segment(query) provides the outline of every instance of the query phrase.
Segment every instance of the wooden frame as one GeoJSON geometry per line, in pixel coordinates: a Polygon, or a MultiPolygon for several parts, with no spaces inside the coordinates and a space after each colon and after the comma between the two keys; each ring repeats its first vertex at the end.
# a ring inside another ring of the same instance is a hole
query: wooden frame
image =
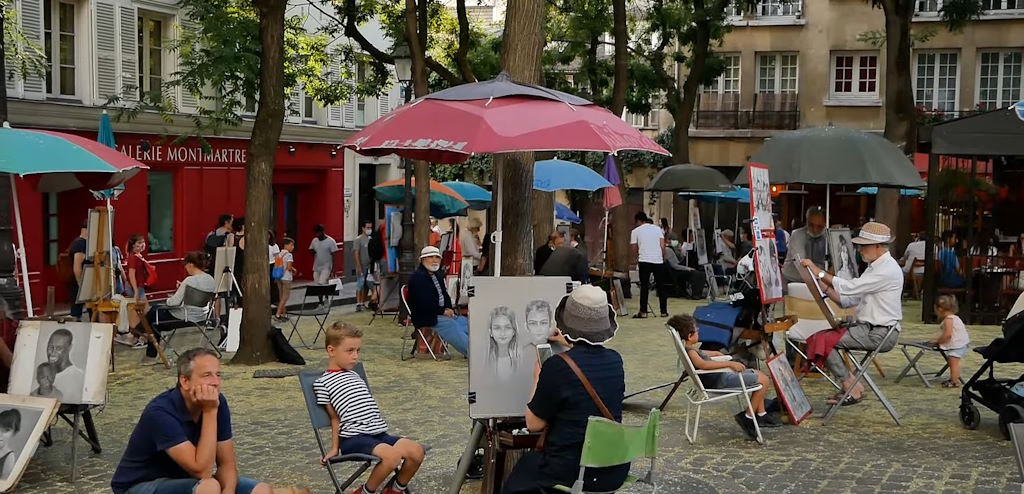
{"type": "Polygon", "coordinates": [[[13,489],[20,479],[40,442],[40,438],[53,420],[57,412],[57,400],[50,398],[35,397],[0,394],[0,416],[11,410],[16,410],[19,423],[17,429],[6,443],[4,448],[13,451],[15,459],[12,467],[9,472],[3,472],[6,461],[0,464],[0,492],[7,492],[13,489]]]}
{"type": "Polygon", "coordinates": [[[767,359],[767,366],[779,397],[787,413],[790,417],[794,425],[798,425],[805,419],[812,414],[812,406],[803,391],[800,381],[795,375],[784,352],[767,359]]]}

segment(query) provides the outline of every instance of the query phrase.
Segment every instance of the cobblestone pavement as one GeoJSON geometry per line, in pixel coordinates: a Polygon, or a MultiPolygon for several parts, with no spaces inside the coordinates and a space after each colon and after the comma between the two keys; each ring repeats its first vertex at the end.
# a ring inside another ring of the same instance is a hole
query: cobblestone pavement
{"type": "MultiPolygon", "coordinates": [[[[894,377],[906,362],[897,350],[880,358],[887,377],[877,381],[905,420],[898,428],[873,396],[856,406],[844,408],[827,427],[820,419],[830,387],[822,378],[804,381],[816,415],[799,426],[768,430],[764,447],[745,440],[730,415],[737,410],[734,403],[706,408],[697,444],[689,445],[682,432],[685,413],[684,397],[676,397],[662,416],[662,440],[657,469],[663,492],[737,493],[742,492],[798,493],[811,492],[987,493],[1022,492],[1011,443],[1000,438],[995,414],[982,408],[982,424],[975,432],[964,429],[957,419],[958,391],[939,388],[926,389],[913,377],[894,385],[894,377]]],[[[388,319],[369,324],[370,315],[337,309],[335,315],[359,325],[366,331],[363,358],[374,393],[394,432],[424,441],[434,447],[413,484],[419,493],[442,493],[449,482],[470,429],[464,398],[468,364],[462,357],[445,362],[399,360],[402,330],[388,319]]],[[[254,367],[225,365],[223,388],[231,407],[240,472],[283,486],[306,486],[316,493],[332,492],[327,474],[317,463],[318,454],[296,377],[252,379],[254,367]]],[[[76,484],[69,483],[70,428],[62,423],[54,427],[54,446],[40,447],[16,490],[29,493],[109,492],[108,482],[144,405],[157,393],[175,384],[172,370],[136,365],[141,352],[118,347],[116,371],[109,376],[109,404],[95,416],[104,452],[95,455],[79,443],[79,472],[76,484]]],[[[661,318],[638,320],[626,318],[611,346],[624,355],[628,391],[673,380],[678,376],[676,357],[661,318]]],[[[643,421],[647,410],[661,403],[665,389],[629,399],[625,421],[643,421]]],[[[934,333],[932,325],[905,324],[903,341],[920,341],[934,333]]],[[[984,345],[999,333],[998,327],[971,327],[972,345],[984,345]]],[[[322,348],[301,351],[311,368],[327,363],[322,348]]],[[[671,299],[671,312],[691,312],[697,303],[671,299]]],[[[966,379],[982,362],[972,351],[964,363],[966,379]]],[[[1024,371],[1024,366],[1000,366],[999,375],[1015,376],[1024,371]]],[[[918,304],[906,305],[906,320],[918,319],[918,304]]],[[[300,328],[309,342],[316,328],[304,321],[300,328]]],[[[479,492],[479,483],[468,483],[461,492],[479,492]]],[[[939,358],[926,358],[928,367],[941,365],[939,358]]],[[[285,367],[270,363],[261,368],[285,367]]]]}

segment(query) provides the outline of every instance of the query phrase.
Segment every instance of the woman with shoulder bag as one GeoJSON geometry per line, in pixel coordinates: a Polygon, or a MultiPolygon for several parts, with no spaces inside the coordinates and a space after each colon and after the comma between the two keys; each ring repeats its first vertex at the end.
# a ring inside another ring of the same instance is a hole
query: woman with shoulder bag
{"type": "MultiPolygon", "coordinates": [[[[602,416],[610,420],[621,421],[623,399],[625,388],[622,358],[618,353],[604,346],[614,335],[618,328],[614,312],[601,288],[584,284],[562,299],[555,311],[555,320],[561,333],[552,337],[555,342],[562,337],[573,345],[570,350],[547,359],[536,371],[536,383],[526,411],[527,428],[533,432],[545,431],[543,449],[525,454],[512,471],[502,490],[506,494],[549,492],[556,485],[570,486],[577,479],[587,424],[590,416],[602,416]]],[[[585,491],[613,491],[621,486],[629,472],[629,464],[587,470],[584,486],[585,491]]]]}
{"type": "MultiPolygon", "coordinates": [[[[146,248],[146,243],[142,234],[132,234],[126,246],[126,258],[127,274],[125,282],[125,303],[133,303],[142,307],[142,314],[147,314],[149,307],[146,297],[146,286],[155,282],[155,271],[143,255],[146,248]]],[[[131,338],[127,335],[120,335],[114,340],[120,343],[140,347],[146,346],[141,338],[137,340],[131,338]]],[[[141,335],[139,326],[141,321],[137,312],[129,309],[129,326],[141,335]]]]}

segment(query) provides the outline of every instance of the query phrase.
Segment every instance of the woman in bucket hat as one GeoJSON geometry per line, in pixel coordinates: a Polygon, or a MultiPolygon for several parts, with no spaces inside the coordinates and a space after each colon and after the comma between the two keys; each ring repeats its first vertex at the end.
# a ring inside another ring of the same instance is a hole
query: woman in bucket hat
{"type": "MultiPolygon", "coordinates": [[[[533,393],[526,409],[527,429],[536,432],[548,429],[543,450],[527,453],[518,463],[505,483],[503,493],[509,494],[545,492],[555,485],[570,485],[577,479],[588,417],[605,415],[565,359],[558,356],[547,359],[539,369],[533,393]]],[[[604,346],[616,333],[618,326],[604,290],[590,285],[583,285],[562,299],[555,310],[555,321],[564,338],[574,346],[563,354],[576,365],[594,390],[613,420],[621,422],[622,402],[625,390],[623,364],[620,354],[604,346]]],[[[612,467],[587,470],[584,489],[588,491],[611,491],[621,486],[629,471],[629,464],[612,467]]]]}
{"type": "MultiPolygon", "coordinates": [[[[828,368],[843,384],[844,391],[854,384],[850,373],[837,349],[869,350],[880,349],[881,353],[891,350],[898,340],[902,311],[903,272],[899,264],[888,251],[892,240],[890,227],[876,222],[866,222],[852,241],[861,257],[869,265],[858,278],[850,280],[834,277],[807,258],[800,262],[810,271],[812,276],[828,287],[828,297],[845,308],[856,307],[856,322],[845,328],[846,332],[827,357],[828,368]],[[888,331],[895,326],[896,331],[888,331]]],[[[852,405],[860,402],[864,389],[863,384],[857,383],[842,405],[852,405]]],[[[828,400],[830,405],[836,403],[845,393],[839,393],[828,400]]]]}

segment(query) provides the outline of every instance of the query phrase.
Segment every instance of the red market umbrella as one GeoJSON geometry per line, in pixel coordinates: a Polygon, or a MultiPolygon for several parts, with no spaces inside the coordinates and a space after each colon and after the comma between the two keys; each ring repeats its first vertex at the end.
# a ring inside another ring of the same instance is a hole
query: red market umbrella
{"type": "Polygon", "coordinates": [[[592,104],[572,105],[561,101],[521,96],[512,96],[495,99],[458,101],[423,98],[399,108],[368,126],[348,139],[343,145],[363,155],[380,156],[391,154],[438,163],[463,163],[475,154],[491,154],[521,151],[589,151],[615,153],[624,150],[639,150],[669,155],[665,149],[604,108],[592,104]]]}

